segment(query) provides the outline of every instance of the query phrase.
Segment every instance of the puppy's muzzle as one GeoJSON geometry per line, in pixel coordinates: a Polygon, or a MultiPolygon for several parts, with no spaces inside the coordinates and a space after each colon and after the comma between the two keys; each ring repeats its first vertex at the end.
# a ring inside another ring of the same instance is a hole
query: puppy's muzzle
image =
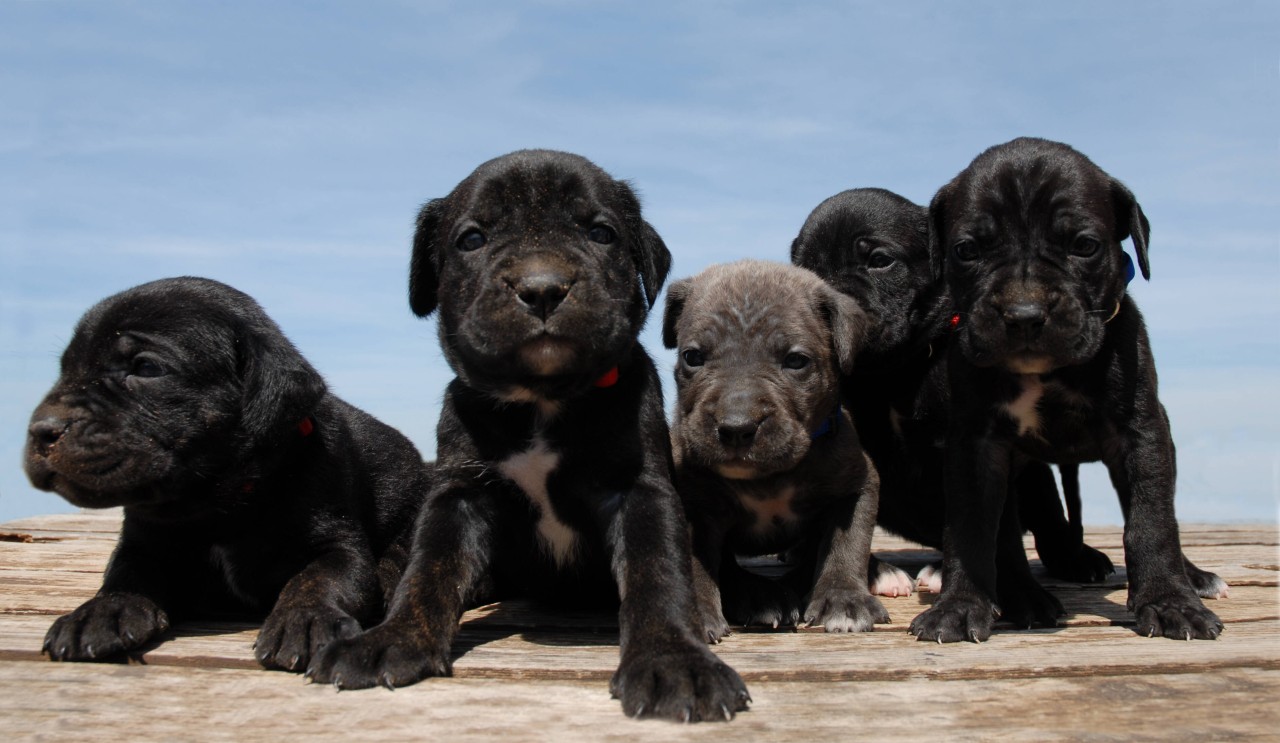
{"type": "Polygon", "coordinates": [[[1007,336],[1012,342],[1016,343],[1020,341],[1025,344],[1031,344],[1039,338],[1048,318],[1049,308],[1044,304],[1037,302],[1026,301],[1011,304],[1002,307],[997,305],[995,309],[1004,322],[1007,336]]]}
{"type": "Polygon", "coordinates": [[[54,416],[48,416],[33,421],[28,427],[28,446],[31,451],[41,457],[47,457],[60,440],[70,426],[69,422],[54,416]]]}
{"type": "Polygon", "coordinates": [[[764,419],[762,416],[735,412],[721,417],[717,424],[717,434],[720,442],[727,450],[749,450],[764,419]]]}
{"type": "Polygon", "coordinates": [[[545,322],[567,298],[575,282],[575,276],[567,267],[543,260],[532,260],[521,264],[518,269],[505,276],[503,280],[515,295],[520,304],[531,314],[545,322]]]}

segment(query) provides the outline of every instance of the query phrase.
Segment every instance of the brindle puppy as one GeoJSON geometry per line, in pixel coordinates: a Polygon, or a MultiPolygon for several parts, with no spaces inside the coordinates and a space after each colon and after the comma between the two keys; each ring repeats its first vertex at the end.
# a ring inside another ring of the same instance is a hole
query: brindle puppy
{"type": "Polygon", "coordinates": [[[888,613],[867,588],[867,568],[877,500],[877,476],[840,401],[840,374],[849,372],[865,325],[864,313],[853,300],[833,290],[812,272],[785,264],[746,261],[713,267],[669,289],[663,332],[665,346],[680,349],[675,375],[679,394],[672,436],[677,460],[677,482],[693,527],[699,607],[709,639],[717,642],[733,624],[795,624],[800,620],[825,627],[828,632],[868,631],[875,622],[888,622],[888,613]],[[796,563],[787,582],[773,581],[742,569],[735,556],[784,552],[796,563]]]}
{"type": "Polygon", "coordinates": [[[414,446],[398,432],[329,393],[322,379],[250,297],[221,283],[194,277],[150,282],[103,300],[83,316],[62,358],[60,378],[32,415],[24,467],[33,484],[86,508],[124,507],[124,525],[98,595],[52,625],[43,648],[54,660],[107,660],[142,648],[181,619],[229,613],[267,616],[255,647],[256,657],[265,667],[302,670],[321,646],[379,619],[407,555],[407,528],[427,487],[428,472],[414,446]]]}

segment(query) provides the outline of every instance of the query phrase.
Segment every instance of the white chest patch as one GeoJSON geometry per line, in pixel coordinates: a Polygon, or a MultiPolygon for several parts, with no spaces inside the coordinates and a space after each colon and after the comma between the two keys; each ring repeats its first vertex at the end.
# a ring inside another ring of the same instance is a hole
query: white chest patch
{"type": "Polygon", "coordinates": [[[1022,391],[1018,396],[1004,406],[1004,412],[1012,418],[1018,426],[1018,432],[1020,436],[1039,436],[1041,425],[1041,420],[1038,406],[1044,392],[1044,386],[1039,376],[1033,375],[1021,375],[1020,380],[1022,391]]]}
{"type": "Polygon", "coordinates": [[[573,529],[558,519],[551,504],[547,488],[547,477],[559,466],[560,454],[551,450],[541,437],[535,437],[529,448],[523,452],[516,454],[497,464],[497,469],[502,475],[516,484],[539,510],[537,529],[540,540],[559,566],[563,567],[573,561],[577,545],[577,535],[573,529]]]}
{"type": "Polygon", "coordinates": [[[739,495],[739,499],[744,507],[753,514],[755,519],[752,530],[763,534],[791,522],[795,521],[797,517],[791,507],[793,498],[795,494],[794,488],[788,487],[781,494],[765,499],[753,497],[744,493],[739,495]]]}

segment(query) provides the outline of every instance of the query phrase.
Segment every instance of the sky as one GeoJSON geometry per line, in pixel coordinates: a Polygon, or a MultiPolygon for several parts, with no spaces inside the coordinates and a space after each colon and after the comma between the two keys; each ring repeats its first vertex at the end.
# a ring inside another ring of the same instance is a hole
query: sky
{"type": "MultiPolygon", "coordinates": [[[[1275,522],[1280,510],[1280,2],[811,2],[432,2],[0,0],[0,521],[75,509],[28,484],[19,464],[29,416],[57,375],[57,360],[79,316],[93,303],[128,286],[165,276],[200,275],[230,283],[257,298],[341,397],[404,431],[430,458],[443,387],[452,376],[438,350],[434,323],[414,318],[407,305],[407,269],[414,214],[487,159],[527,146],[575,151],[636,186],[650,220],[673,252],[672,280],[744,256],[787,261],[789,244],[813,206],[846,188],[878,185],[922,204],[986,147],[1026,134],[1070,143],[1131,188],[1151,222],[1151,281],[1130,287],[1149,327],[1179,458],[1178,517],[1185,522],[1275,522]]],[[[1121,512],[1100,464],[1083,470],[1085,523],[1120,524],[1121,512]]],[[[659,342],[661,299],[642,338],[669,382],[674,355],[659,342]]]]}

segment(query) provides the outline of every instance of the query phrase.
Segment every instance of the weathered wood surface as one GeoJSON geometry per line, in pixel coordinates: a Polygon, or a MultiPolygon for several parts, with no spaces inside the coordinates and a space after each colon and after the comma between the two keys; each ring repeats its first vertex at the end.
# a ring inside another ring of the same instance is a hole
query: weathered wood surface
{"type": "MultiPolygon", "coordinates": [[[[893,622],[861,635],[828,635],[819,630],[738,632],[714,649],[748,680],[755,702],[731,724],[687,726],[626,720],[606,689],[618,658],[615,618],[603,614],[555,612],[516,601],[469,611],[455,651],[455,678],[431,680],[406,689],[335,693],[289,674],[260,670],[252,658],[253,624],[208,622],[186,623],[132,664],[58,664],[40,657],[39,646],[51,620],[94,594],[118,529],[118,513],[34,518],[0,525],[0,721],[18,739],[278,739],[285,736],[370,740],[495,738],[518,740],[679,740],[721,736],[780,741],[844,738],[869,740],[1280,739],[1280,534],[1275,526],[1183,526],[1183,545],[1191,560],[1229,580],[1231,597],[1210,604],[1228,626],[1217,642],[1182,642],[1136,637],[1125,603],[1124,571],[1095,587],[1045,580],[1071,613],[1054,629],[998,630],[988,643],[939,646],[913,640],[905,626],[933,598],[927,594],[884,600],[893,622]]],[[[886,535],[877,535],[876,549],[890,560],[913,568],[938,556],[886,535]]],[[[1090,529],[1089,541],[1123,565],[1119,529],[1090,529]]]]}

